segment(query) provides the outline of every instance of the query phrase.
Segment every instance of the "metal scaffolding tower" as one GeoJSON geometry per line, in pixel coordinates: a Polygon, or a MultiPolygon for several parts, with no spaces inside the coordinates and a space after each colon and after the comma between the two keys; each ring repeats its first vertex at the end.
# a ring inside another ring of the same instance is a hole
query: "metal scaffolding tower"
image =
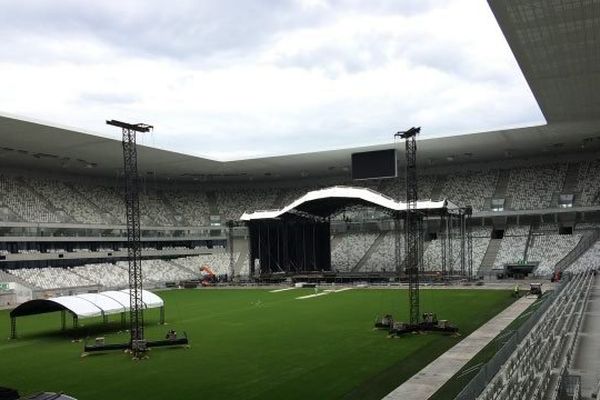
{"type": "Polygon", "coordinates": [[[417,210],[418,192],[416,157],[417,152],[416,137],[421,129],[414,127],[404,132],[399,132],[396,135],[405,140],[406,158],[406,195],[407,209],[404,223],[405,241],[405,251],[406,263],[405,271],[408,278],[409,287],[410,325],[417,325],[420,319],[419,288],[419,275],[420,253],[423,246],[422,242],[423,238],[419,211],[417,210]]]}
{"type": "Polygon", "coordinates": [[[136,136],[137,132],[144,133],[150,131],[154,128],[150,125],[140,123],[136,124],[131,124],[110,119],[107,124],[118,127],[122,129],[122,141],[124,165],[125,195],[129,274],[130,308],[130,341],[129,345],[134,358],[141,358],[148,348],[144,335],[144,305],[142,299],[142,282],[140,213],[139,200],[139,182],[137,164],[137,157],[136,136]]]}

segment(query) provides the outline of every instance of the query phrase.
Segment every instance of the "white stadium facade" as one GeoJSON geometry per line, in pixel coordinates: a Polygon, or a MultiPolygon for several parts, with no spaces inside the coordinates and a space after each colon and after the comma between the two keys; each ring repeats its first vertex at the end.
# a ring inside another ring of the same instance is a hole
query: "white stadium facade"
{"type": "MultiPolygon", "coordinates": [[[[585,0],[488,0],[492,10],[546,120],[545,125],[418,140],[419,200],[433,204],[444,201],[473,209],[470,224],[472,235],[472,278],[493,282],[507,274],[507,265],[528,265],[527,275],[536,279],[550,279],[558,272],[584,273],[582,288],[594,279],[589,272],[600,266],[600,2],[585,0]]],[[[26,300],[76,296],[81,293],[123,290],[128,284],[125,214],[122,191],[123,154],[121,142],[77,130],[4,114],[0,118],[0,306],[11,307],[26,300]]],[[[150,290],[205,278],[199,266],[208,266],[219,281],[243,284],[261,279],[250,267],[248,233],[241,216],[262,210],[291,210],[307,192],[336,186],[366,188],[393,199],[394,205],[405,200],[403,147],[390,144],[222,162],[145,146],[138,146],[138,162],[142,188],[140,199],[142,226],[144,286],[150,290]],[[398,178],[352,181],[350,160],[352,153],[398,148],[398,178]]],[[[331,267],[314,279],[332,276],[360,280],[387,280],[395,273],[393,228],[387,215],[363,206],[348,207],[331,216],[331,267]]],[[[422,269],[434,275],[441,245],[442,225],[434,222],[425,227],[422,269]]],[[[501,389],[483,391],[485,398],[529,398],[501,389]]],[[[539,374],[550,374],[542,365],[539,374]]],[[[573,299],[556,297],[567,304],[573,299]]],[[[459,260],[450,260],[451,269],[459,260]]]]}

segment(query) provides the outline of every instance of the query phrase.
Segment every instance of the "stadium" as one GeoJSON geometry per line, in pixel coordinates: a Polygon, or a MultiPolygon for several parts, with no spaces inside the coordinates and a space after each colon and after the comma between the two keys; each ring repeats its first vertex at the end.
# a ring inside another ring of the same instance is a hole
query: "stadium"
{"type": "Polygon", "coordinates": [[[123,137],[122,141],[76,129],[7,114],[0,114],[0,332],[0,399],[161,399],[165,398],[254,399],[593,399],[600,390],[600,127],[600,0],[487,0],[547,123],[542,125],[421,139],[418,126],[398,133],[386,144],[228,161],[218,161],[135,143],[152,126],[107,120],[123,137]]]}

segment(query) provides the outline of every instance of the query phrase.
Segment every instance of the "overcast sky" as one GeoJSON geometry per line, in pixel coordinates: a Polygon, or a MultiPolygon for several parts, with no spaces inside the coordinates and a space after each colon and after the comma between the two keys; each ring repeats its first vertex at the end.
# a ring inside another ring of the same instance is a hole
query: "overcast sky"
{"type": "Polygon", "coordinates": [[[82,1],[78,0],[0,0],[0,112],[76,127],[118,139],[118,131],[103,124],[107,118],[154,124],[156,130],[143,143],[181,152],[221,159],[231,159],[349,147],[390,141],[394,131],[420,124],[424,136],[438,136],[544,123],[543,117],[485,0],[187,0],[183,1],[133,0],[82,1]]]}

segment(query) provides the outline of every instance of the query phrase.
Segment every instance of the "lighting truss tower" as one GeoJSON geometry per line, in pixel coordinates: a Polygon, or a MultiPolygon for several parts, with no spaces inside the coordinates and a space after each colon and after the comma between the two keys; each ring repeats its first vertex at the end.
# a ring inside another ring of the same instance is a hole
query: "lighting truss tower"
{"type": "Polygon", "coordinates": [[[226,224],[228,228],[228,238],[227,242],[229,254],[229,264],[228,281],[231,282],[233,281],[235,271],[234,268],[235,264],[234,251],[234,227],[236,226],[235,221],[229,220],[226,224]]]}
{"type": "Polygon", "coordinates": [[[422,247],[422,236],[420,230],[420,216],[417,209],[418,191],[416,156],[417,152],[416,137],[420,131],[420,127],[414,127],[404,132],[399,132],[395,135],[405,140],[406,162],[406,196],[407,208],[404,226],[405,242],[405,271],[408,278],[409,287],[410,325],[418,325],[420,316],[419,291],[419,273],[420,251],[422,247]]]}
{"type": "Polygon", "coordinates": [[[139,203],[139,186],[137,162],[136,134],[150,132],[154,127],[143,123],[131,124],[110,119],[106,124],[122,128],[122,141],[124,165],[125,195],[129,274],[130,308],[130,341],[129,346],[134,358],[140,358],[147,350],[144,335],[144,305],[142,301],[142,284],[140,212],[139,203]]]}

